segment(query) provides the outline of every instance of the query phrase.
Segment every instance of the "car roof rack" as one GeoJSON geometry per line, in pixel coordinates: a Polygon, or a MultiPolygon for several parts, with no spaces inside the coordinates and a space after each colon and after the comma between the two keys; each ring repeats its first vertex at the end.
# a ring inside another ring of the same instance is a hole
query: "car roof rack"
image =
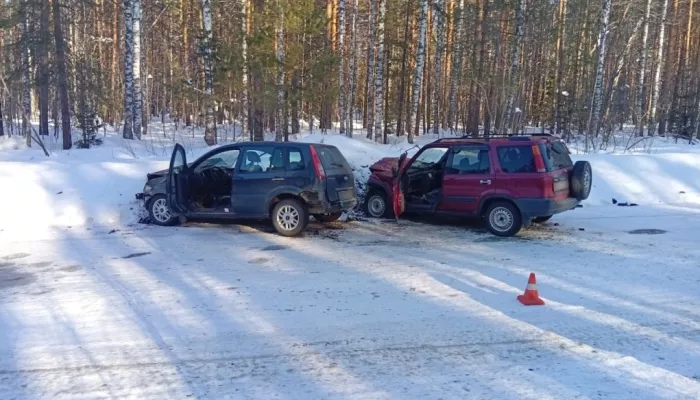
{"type": "Polygon", "coordinates": [[[483,140],[488,141],[492,139],[507,139],[513,141],[529,141],[533,137],[552,137],[552,135],[547,133],[534,133],[530,134],[524,134],[520,135],[512,134],[497,134],[489,135],[485,137],[474,137],[466,135],[459,137],[449,137],[437,139],[434,143],[439,143],[443,141],[460,140],[475,140],[473,141],[483,140]]]}

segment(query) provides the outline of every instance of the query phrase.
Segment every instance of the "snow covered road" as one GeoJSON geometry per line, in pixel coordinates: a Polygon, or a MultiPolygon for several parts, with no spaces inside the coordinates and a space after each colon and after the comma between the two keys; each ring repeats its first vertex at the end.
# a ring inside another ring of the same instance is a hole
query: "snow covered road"
{"type": "Polygon", "coordinates": [[[304,238],[288,239],[270,233],[267,226],[189,224],[178,228],[135,227],[110,233],[110,228],[58,228],[45,238],[14,240],[7,231],[0,235],[0,398],[82,398],[341,399],[588,399],[700,399],[700,248],[697,244],[700,211],[688,208],[599,206],[575,210],[511,239],[496,238],[468,223],[367,221],[314,227],[304,238]],[[537,272],[539,290],[547,306],[523,308],[514,298],[523,291],[530,271],[537,272]],[[657,235],[628,233],[640,229],[665,230],[657,235]]]}

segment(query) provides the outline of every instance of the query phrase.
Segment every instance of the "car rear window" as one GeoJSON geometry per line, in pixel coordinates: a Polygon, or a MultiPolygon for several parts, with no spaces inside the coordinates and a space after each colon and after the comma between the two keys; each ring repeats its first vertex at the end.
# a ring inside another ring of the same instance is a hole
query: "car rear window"
{"type": "Polygon", "coordinates": [[[321,160],[322,164],[325,169],[341,168],[350,169],[350,167],[346,160],[342,154],[337,148],[329,146],[314,146],[321,160]]]}
{"type": "Polygon", "coordinates": [[[528,173],[537,172],[537,169],[534,160],[531,146],[498,146],[497,151],[500,165],[503,172],[510,173],[528,173]]]}
{"type": "Polygon", "coordinates": [[[561,142],[551,142],[544,144],[540,144],[540,147],[547,171],[553,171],[568,168],[573,166],[573,162],[570,157],[568,148],[561,142]]]}

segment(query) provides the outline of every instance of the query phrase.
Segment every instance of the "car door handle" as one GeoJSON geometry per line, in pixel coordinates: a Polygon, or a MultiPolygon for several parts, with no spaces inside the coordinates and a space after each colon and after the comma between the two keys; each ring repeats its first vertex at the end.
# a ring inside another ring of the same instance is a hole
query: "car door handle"
{"type": "Polygon", "coordinates": [[[284,181],[285,178],[281,177],[275,177],[277,178],[272,178],[272,181],[284,181]]]}
{"type": "Polygon", "coordinates": [[[486,185],[490,185],[492,183],[491,180],[480,180],[480,184],[486,185]]]}

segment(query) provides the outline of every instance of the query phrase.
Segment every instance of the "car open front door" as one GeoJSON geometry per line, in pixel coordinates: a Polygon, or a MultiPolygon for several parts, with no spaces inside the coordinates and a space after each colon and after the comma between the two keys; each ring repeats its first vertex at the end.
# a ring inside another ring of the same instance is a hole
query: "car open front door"
{"type": "Polygon", "coordinates": [[[397,220],[405,210],[405,202],[404,193],[405,181],[407,178],[404,167],[406,158],[406,153],[403,153],[398,160],[398,164],[392,171],[393,175],[392,192],[392,203],[394,215],[397,220]]]}
{"type": "Polygon", "coordinates": [[[172,154],[166,184],[168,203],[171,210],[178,213],[184,213],[187,209],[187,202],[189,193],[189,179],[188,175],[185,150],[180,144],[176,144],[172,154]]]}

